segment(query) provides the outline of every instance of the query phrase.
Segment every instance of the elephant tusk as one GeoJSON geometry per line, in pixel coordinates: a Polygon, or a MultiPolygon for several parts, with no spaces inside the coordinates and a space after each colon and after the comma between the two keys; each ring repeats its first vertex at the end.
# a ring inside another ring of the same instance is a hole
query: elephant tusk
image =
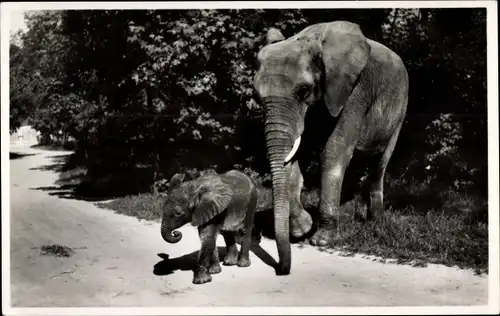
{"type": "Polygon", "coordinates": [[[300,135],[295,141],[293,146],[290,152],[286,157],[284,161],[285,164],[287,164],[293,157],[296,153],[300,145],[301,137],[300,135]]]}

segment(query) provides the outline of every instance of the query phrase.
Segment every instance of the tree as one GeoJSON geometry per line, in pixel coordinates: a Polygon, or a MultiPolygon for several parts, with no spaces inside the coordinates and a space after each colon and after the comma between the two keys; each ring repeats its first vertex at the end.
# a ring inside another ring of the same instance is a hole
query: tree
{"type": "Polygon", "coordinates": [[[263,175],[268,172],[262,124],[262,110],[254,97],[253,82],[256,54],[264,44],[265,34],[269,27],[278,27],[288,38],[310,24],[338,20],[348,20],[359,24],[367,37],[381,42],[400,55],[408,68],[411,84],[408,114],[398,144],[412,143],[411,147],[398,145],[389,166],[389,173],[427,177],[435,183],[448,184],[453,181],[446,173],[449,168],[439,167],[454,162],[453,178],[465,179],[473,174],[484,183],[485,176],[473,170],[486,170],[486,155],[474,154],[486,151],[486,90],[485,9],[397,9],[374,10],[347,9],[331,10],[304,9],[290,10],[99,10],[43,11],[27,16],[28,32],[20,35],[18,43],[11,42],[11,129],[19,125],[22,117],[29,117],[33,125],[45,135],[61,133],[76,138],[77,155],[85,156],[90,174],[127,174],[131,170],[148,169],[150,181],[184,170],[250,168],[263,175]],[[431,171],[422,172],[431,163],[431,171]]]}
{"type": "Polygon", "coordinates": [[[16,128],[20,119],[22,120],[28,118],[33,127],[40,131],[45,140],[49,139],[49,135],[65,129],[70,125],[72,113],[68,113],[60,96],[63,92],[61,88],[64,78],[64,65],[67,49],[67,40],[59,33],[60,17],[60,11],[39,11],[25,15],[29,31],[25,33],[19,33],[15,41],[21,45],[11,44],[10,74],[11,82],[10,96],[11,118],[18,117],[11,122],[11,130],[16,128]]]}

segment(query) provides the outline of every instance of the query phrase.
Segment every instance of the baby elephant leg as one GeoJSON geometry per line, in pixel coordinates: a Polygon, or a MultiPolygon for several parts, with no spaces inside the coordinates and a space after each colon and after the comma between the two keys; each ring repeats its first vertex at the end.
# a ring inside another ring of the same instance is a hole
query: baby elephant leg
{"type": "Polygon", "coordinates": [[[255,214],[257,203],[257,191],[253,190],[251,194],[251,198],[247,207],[247,215],[245,221],[245,227],[241,243],[241,247],[238,259],[238,267],[247,267],[251,265],[251,262],[249,256],[249,251],[251,246],[252,240],[253,231],[255,214]]]}
{"type": "Polygon", "coordinates": [[[212,274],[217,274],[221,272],[221,268],[219,259],[219,255],[217,246],[215,246],[212,257],[209,269],[209,273],[212,274]]]}
{"type": "Polygon", "coordinates": [[[201,247],[198,258],[197,264],[194,271],[193,284],[201,284],[211,282],[212,279],[209,272],[209,267],[212,260],[215,247],[216,238],[217,234],[217,228],[213,225],[209,225],[204,227],[202,226],[198,227],[199,234],[201,242],[201,247]]]}
{"type": "Polygon", "coordinates": [[[222,232],[226,245],[226,254],[224,259],[223,264],[227,266],[236,265],[238,260],[238,251],[234,234],[233,234],[226,232],[222,232]]]}
{"type": "Polygon", "coordinates": [[[252,239],[252,230],[251,228],[246,231],[242,237],[241,243],[241,247],[238,258],[238,263],[236,264],[240,267],[247,267],[251,265],[251,262],[249,256],[249,250],[251,245],[252,239]]]}

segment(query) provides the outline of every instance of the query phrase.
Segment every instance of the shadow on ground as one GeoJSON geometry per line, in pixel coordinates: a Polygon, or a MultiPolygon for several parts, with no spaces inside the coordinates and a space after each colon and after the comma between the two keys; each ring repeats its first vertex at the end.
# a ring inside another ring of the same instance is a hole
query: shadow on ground
{"type": "MultiPolygon", "coordinates": [[[[153,272],[154,274],[160,276],[172,274],[176,271],[193,271],[196,265],[197,260],[199,252],[200,251],[196,251],[180,257],[170,259],[168,254],[162,253],[158,254],[159,257],[163,259],[163,260],[154,265],[153,272]]],[[[254,242],[252,245],[250,250],[263,262],[269,266],[273,267],[277,264],[273,257],[270,255],[259,245],[254,242]]],[[[218,247],[219,258],[223,271],[225,266],[222,265],[226,251],[226,247],[218,247]]]]}
{"type": "Polygon", "coordinates": [[[29,170],[53,171],[56,172],[63,172],[68,170],[67,164],[69,155],[56,155],[55,156],[51,156],[47,157],[50,158],[53,163],[47,165],[36,167],[30,168],[29,170]]]}
{"type": "Polygon", "coordinates": [[[39,144],[35,144],[29,147],[32,148],[48,151],[69,151],[74,150],[73,146],[69,145],[71,144],[63,145],[47,145],[39,144]]]}
{"type": "Polygon", "coordinates": [[[63,185],[59,186],[51,186],[39,187],[29,188],[32,190],[36,190],[47,191],[49,195],[67,199],[73,199],[86,201],[93,202],[98,202],[108,200],[114,198],[114,196],[93,196],[90,194],[82,194],[78,192],[81,191],[81,185],[63,185]]]}
{"type": "Polygon", "coordinates": [[[10,152],[9,159],[12,160],[18,159],[30,156],[37,155],[36,153],[22,153],[10,152]]]}
{"type": "Polygon", "coordinates": [[[129,195],[143,193],[148,189],[151,182],[152,176],[151,170],[144,168],[106,170],[100,174],[95,173],[91,174],[84,168],[80,166],[81,162],[76,161],[75,156],[70,154],[49,156],[52,163],[42,166],[30,168],[30,170],[51,171],[59,174],[59,179],[51,186],[29,188],[35,190],[47,191],[50,195],[62,198],[89,201],[103,201],[117,198],[129,195]]]}

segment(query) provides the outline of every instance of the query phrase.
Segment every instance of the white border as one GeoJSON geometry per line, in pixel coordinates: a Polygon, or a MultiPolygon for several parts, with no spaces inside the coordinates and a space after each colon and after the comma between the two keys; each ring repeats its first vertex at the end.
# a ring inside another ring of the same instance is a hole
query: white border
{"type": "Polygon", "coordinates": [[[2,119],[1,126],[1,171],[1,189],[1,209],[2,251],[2,310],[5,315],[7,310],[10,310],[11,303],[10,298],[10,178],[9,145],[10,143],[9,130],[9,71],[5,71],[9,68],[9,61],[10,19],[4,3],[0,3],[1,16],[0,20],[1,26],[0,44],[1,52],[0,56],[1,64],[1,82],[0,86],[1,90],[1,111],[0,118],[2,119]]]}
{"type": "Polygon", "coordinates": [[[248,2],[226,1],[224,2],[33,2],[1,3],[1,105],[1,113],[2,121],[1,128],[2,196],[2,304],[3,314],[10,315],[90,315],[94,314],[105,315],[116,315],[213,314],[217,315],[228,314],[286,314],[384,314],[388,313],[405,315],[412,314],[493,314],[499,313],[499,204],[498,93],[497,1],[314,1],[309,2],[299,1],[274,2],[270,1],[254,1],[248,2]],[[9,66],[9,44],[10,12],[21,10],[111,9],[186,9],[271,8],[395,8],[434,8],[483,7],[487,8],[487,48],[488,126],[488,145],[489,177],[488,181],[489,203],[489,305],[474,307],[467,306],[447,307],[434,306],[426,307],[359,307],[355,308],[341,307],[286,307],[244,308],[240,307],[222,308],[215,307],[209,308],[58,308],[10,308],[10,213],[10,175],[9,148],[9,88],[9,72],[5,71],[9,66]]]}
{"type": "Polygon", "coordinates": [[[488,188],[489,206],[488,210],[489,228],[489,306],[495,306],[495,312],[497,315],[500,311],[499,302],[500,297],[499,290],[500,275],[499,274],[499,243],[500,239],[499,234],[499,194],[500,190],[499,185],[499,127],[498,123],[499,113],[498,84],[498,26],[497,3],[495,2],[487,8],[487,72],[488,130],[488,188]]]}
{"type": "Polygon", "coordinates": [[[264,8],[278,8],[282,9],[305,8],[329,8],[333,9],[350,8],[431,8],[489,7],[492,8],[496,1],[488,0],[490,1],[467,1],[463,0],[451,1],[433,1],[427,0],[425,1],[313,1],[216,1],[180,1],[150,2],[146,1],[142,2],[64,2],[30,2],[2,3],[2,7],[12,10],[56,10],[79,9],[213,9],[220,9],[239,8],[243,9],[264,8]]]}

